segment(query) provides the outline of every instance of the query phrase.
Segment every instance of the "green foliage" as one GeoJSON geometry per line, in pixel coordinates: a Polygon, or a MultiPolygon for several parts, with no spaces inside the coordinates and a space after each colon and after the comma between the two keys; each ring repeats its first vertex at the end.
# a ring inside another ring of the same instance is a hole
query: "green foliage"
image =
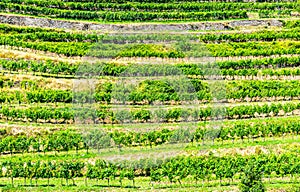
{"type": "MultiPolygon", "coordinates": [[[[165,76],[170,75],[185,75],[189,77],[195,76],[199,78],[205,75],[208,75],[211,67],[215,67],[220,69],[220,75],[230,75],[228,76],[238,75],[243,76],[248,75],[252,75],[256,76],[261,67],[264,75],[300,75],[299,69],[292,67],[298,67],[300,64],[300,57],[279,57],[277,58],[269,58],[255,59],[232,61],[227,61],[217,62],[214,64],[201,65],[195,64],[176,64],[173,66],[162,64],[154,64],[140,65],[136,67],[133,65],[128,65],[112,63],[96,63],[99,67],[95,71],[104,76],[114,76],[125,75],[124,72],[132,76],[136,76],[139,74],[147,74],[148,76],[157,75],[165,76]]],[[[13,72],[32,72],[38,76],[40,72],[44,77],[51,74],[55,77],[58,75],[72,75],[70,76],[80,75],[82,68],[78,69],[79,64],[71,64],[64,62],[54,62],[49,60],[45,61],[21,60],[23,59],[14,60],[0,59],[0,65],[6,70],[13,72]]],[[[0,87],[2,87],[1,79],[0,81],[0,87]]],[[[91,68],[88,72],[93,71],[91,68]]]]}
{"type": "MultiPolygon", "coordinates": [[[[299,40],[300,39],[299,32],[299,28],[296,28],[292,30],[270,31],[264,30],[256,32],[248,33],[241,33],[223,34],[219,34],[213,33],[199,36],[200,40],[206,43],[211,42],[229,42],[227,41],[234,42],[245,42],[253,40],[258,41],[275,41],[281,39],[299,40]]],[[[292,25],[292,22],[291,24],[288,25],[292,25]]]]}
{"type": "MultiPolygon", "coordinates": [[[[218,57],[240,56],[267,56],[274,55],[295,54],[299,54],[300,52],[300,51],[299,47],[300,43],[296,41],[275,41],[273,42],[259,42],[261,43],[253,42],[244,42],[238,43],[232,42],[228,43],[212,44],[206,44],[207,47],[213,56],[218,57]]],[[[192,54],[195,54],[195,51],[193,51],[192,54]]],[[[195,47],[196,49],[196,44],[195,47]]]]}
{"type": "Polygon", "coordinates": [[[99,0],[91,2],[85,1],[72,1],[62,2],[55,0],[46,1],[30,0],[5,0],[2,2],[11,3],[21,3],[23,2],[27,5],[31,5],[33,4],[42,7],[49,7],[63,9],[78,10],[87,11],[85,10],[103,11],[108,10],[116,12],[117,11],[146,11],[150,12],[154,11],[176,11],[193,12],[200,11],[204,12],[217,10],[221,10],[225,11],[230,10],[270,10],[276,10],[277,7],[281,9],[293,9],[296,3],[290,2],[282,2],[274,4],[266,3],[266,1],[261,1],[264,2],[259,4],[255,3],[242,3],[239,1],[226,2],[222,2],[214,3],[209,1],[203,2],[200,4],[194,0],[184,1],[177,1],[173,0],[169,1],[163,0],[156,1],[150,0],[130,0],[132,1],[117,0],[107,1],[99,0]]]}
{"type": "Polygon", "coordinates": [[[153,130],[144,132],[124,131],[116,131],[118,130],[107,131],[95,129],[85,131],[84,133],[80,133],[71,131],[58,131],[51,134],[27,137],[21,134],[16,136],[3,135],[0,144],[0,153],[9,153],[38,152],[42,151],[46,152],[51,151],[64,151],[84,149],[97,149],[99,153],[101,149],[109,148],[117,146],[121,148],[122,147],[151,146],[151,147],[167,143],[186,143],[193,142],[214,141],[215,139],[224,140],[241,139],[243,143],[245,139],[252,139],[272,137],[279,137],[287,134],[296,135],[300,134],[300,124],[297,118],[282,118],[269,119],[268,124],[262,124],[262,120],[242,121],[237,121],[226,124],[219,127],[209,128],[204,124],[194,129],[188,128],[180,128],[173,130],[166,129],[158,130],[153,130]]]}
{"type": "Polygon", "coordinates": [[[150,177],[152,183],[168,180],[171,183],[180,183],[189,177],[189,182],[197,181],[201,179],[209,179],[212,175],[216,175],[222,183],[222,179],[232,179],[234,175],[244,172],[245,174],[242,179],[241,191],[264,191],[264,187],[261,181],[262,177],[262,172],[264,172],[264,176],[270,175],[274,172],[279,173],[283,176],[287,176],[291,174],[299,174],[299,169],[294,168],[299,166],[299,154],[293,153],[284,153],[282,154],[267,154],[244,156],[224,156],[220,157],[211,155],[207,156],[176,156],[161,160],[145,159],[133,161],[126,160],[115,163],[99,159],[94,162],[84,162],[76,160],[70,161],[33,161],[23,162],[19,160],[15,161],[3,161],[0,163],[1,177],[11,178],[12,185],[14,178],[24,178],[35,179],[37,183],[39,178],[62,178],[66,179],[67,186],[69,180],[73,180],[73,185],[75,185],[75,178],[85,177],[91,179],[95,179],[106,180],[110,187],[110,181],[118,178],[121,183],[125,177],[134,183],[136,177],[145,176],[150,177]],[[280,166],[289,162],[293,162],[296,166],[280,166]],[[253,165],[249,165],[250,161],[253,165]]]}
{"type": "Polygon", "coordinates": [[[244,175],[241,180],[240,189],[243,192],[262,192],[266,191],[265,187],[262,181],[262,172],[260,171],[260,167],[258,167],[258,165],[252,162],[248,162],[250,163],[244,168],[244,175]]]}
{"type": "Polygon", "coordinates": [[[121,50],[117,55],[117,56],[122,57],[152,57],[171,58],[183,58],[184,56],[185,55],[181,52],[171,48],[171,47],[165,45],[151,44],[136,44],[138,45],[133,45],[128,48],[124,50],[121,50]]]}
{"type": "Polygon", "coordinates": [[[148,101],[150,104],[155,101],[166,101],[175,100],[175,101],[179,99],[175,90],[168,82],[160,80],[146,80],[139,83],[139,84],[129,95],[129,100],[135,102],[148,101]]]}
{"type": "MultiPolygon", "coordinates": [[[[203,121],[212,118],[219,118],[219,114],[225,119],[239,119],[252,118],[261,115],[272,117],[273,116],[281,116],[287,113],[293,112],[298,109],[300,109],[300,102],[286,102],[282,104],[277,103],[258,105],[244,105],[228,106],[220,109],[219,107],[209,107],[197,109],[195,108],[174,108],[150,111],[150,110],[145,108],[132,110],[130,113],[131,117],[130,119],[136,120],[136,122],[175,121],[186,121],[186,119],[190,117],[193,121],[203,121]],[[166,117],[159,117],[164,113],[166,117]],[[189,114],[189,117],[183,114],[189,114]]],[[[41,107],[18,108],[14,106],[4,105],[0,109],[1,118],[5,120],[15,121],[19,120],[23,120],[27,122],[36,122],[40,120],[57,123],[59,121],[62,123],[74,121],[74,110],[70,110],[69,108],[41,107]]],[[[78,111],[85,114],[78,115],[83,118],[83,120],[92,116],[95,123],[102,123],[106,122],[114,123],[118,123],[115,118],[115,112],[108,109],[101,109],[93,111],[78,111]],[[89,115],[85,113],[90,112],[89,115]]],[[[122,108],[119,113],[123,110],[122,108]]]]}
{"type": "MultiPolygon", "coordinates": [[[[0,5],[0,9],[4,11],[9,10],[9,12],[39,16],[45,16],[57,18],[71,19],[82,20],[107,21],[144,21],[167,20],[187,20],[196,21],[217,20],[221,19],[242,18],[248,18],[247,11],[243,10],[223,11],[215,11],[216,9],[211,10],[213,11],[201,12],[194,12],[178,11],[174,12],[164,11],[150,12],[126,10],[116,11],[96,11],[98,12],[87,10],[89,11],[74,10],[54,8],[42,7],[38,7],[34,5],[22,5],[18,4],[1,2],[0,5]]],[[[149,6],[153,8],[156,6],[156,3],[153,3],[149,6]]]]}

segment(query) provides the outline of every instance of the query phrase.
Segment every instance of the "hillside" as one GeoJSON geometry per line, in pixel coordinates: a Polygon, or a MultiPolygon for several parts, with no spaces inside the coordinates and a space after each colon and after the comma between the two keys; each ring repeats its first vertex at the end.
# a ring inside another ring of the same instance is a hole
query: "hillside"
{"type": "Polygon", "coordinates": [[[210,191],[299,191],[300,159],[299,148],[300,112],[300,1],[280,0],[276,1],[208,0],[199,1],[161,0],[108,0],[1,0],[0,5],[0,121],[0,189],[11,191],[210,191]]]}

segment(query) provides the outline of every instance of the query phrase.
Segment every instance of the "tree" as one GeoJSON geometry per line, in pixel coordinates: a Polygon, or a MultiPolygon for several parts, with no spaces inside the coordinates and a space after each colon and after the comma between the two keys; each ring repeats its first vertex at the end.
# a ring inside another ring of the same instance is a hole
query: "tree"
{"type": "Polygon", "coordinates": [[[132,117],[129,111],[125,110],[119,110],[121,111],[116,111],[115,113],[116,119],[118,122],[122,124],[123,123],[130,122],[132,117]]]}
{"type": "MultiPolygon", "coordinates": [[[[87,187],[87,179],[96,179],[97,177],[97,181],[100,174],[100,172],[101,166],[93,165],[89,163],[88,163],[86,167],[85,180],[85,184],[87,187]]],[[[96,165],[99,161],[101,160],[97,160],[96,165]]]]}
{"type": "Polygon", "coordinates": [[[69,135],[71,138],[71,146],[74,146],[76,150],[76,154],[78,154],[78,150],[80,149],[82,141],[83,140],[81,135],[79,134],[74,133],[70,133],[69,135]]]}
{"type": "Polygon", "coordinates": [[[23,171],[24,183],[25,187],[26,185],[26,179],[27,179],[28,177],[29,179],[32,174],[32,162],[30,161],[28,161],[24,163],[23,171]]]}
{"type": "Polygon", "coordinates": [[[189,128],[179,128],[175,130],[170,138],[170,142],[173,143],[186,143],[192,141],[193,137],[194,139],[194,134],[193,134],[191,129],[189,128]]]}
{"type": "Polygon", "coordinates": [[[118,131],[115,131],[111,133],[111,137],[112,137],[116,145],[118,146],[120,152],[121,150],[121,148],[125,139],[125,137],[123,133],[118,131]]]}
{"type": "Polygon", "coordinates": [[[32,164],[32,166],[33,174],[35,178],[35,184],[37,187],[38,181],[38,180],[41,176],[41,161],[38,161],[32,164]]]}
{"type": "Polygon", "coordinates": [[[126,176],[126,172],[127,174],[126,170],[120,170],[119,173],[119,181],[122,188],[122,181],[126,176]]]}
{"type": "Polygon", "coordinates": [[[23,155],[24,151],[28,151],[30,144],[30,143],[26,136],[18,136],[16,139],[15,144],[16,142],[15,147],[16,151],[21,151],[23,155]]]}
{"type": "Polygon", "coordinates": [[[5,150],[10,152],[11,156],[13,152],[13,151],[15,148],[15,143],[16,145],[14,138],[11,136],[7,136],[9,137],[5,137],[2,141],[2,142],[4,145],[5,147],[6,145],[5,150]]]}
{"type": "Polygon", "coordinates": [[[113,164],[109,163],[107,163],[106,166],[99,170],[101,170],[99,177],[100,175],[100,179],[104,180],[105,178],[107,181],[109,187],[110,185],[110,181],[114,179],[115,179],[116,175],[116,171],[117,171],[115,166],[113,164]]]}
{"type": "Polygon", "coordinates": [[[62,178],[66,179],[66,184],[68,187],[68,181],[70,178],[73,182],[73,186],[75,186],[75,183],[74,178],[78,177],[82,177],[83,176],[82,172],[83,166],[84,168],[84,163],[80,162],[66,161],[67,162],[62,162],[59,164],[60,168],[58,171],[59,173],[60,178],[62,178]]]}
{"type": "Polygon", "coordinates": [[[2,169],[4,169],[5,170],[3,175],[6,177],[10,177],[11,179],[11,185],[14,186],[14,178],[16,178],[20,176],[20,172],[22,171],[22,167],[21,163],[14,162],[10,161],[6,161],[2,163],[2,169]]]}
{"type": "Polygon", "coordinates": [[[128,179],[131,180],[132,180],[133,186],[134,188],[135,186],[135,182],[134,177],[135,179],[134,169],[131,169],[127,170],[126,174],[125,174],[128,179]]]}
{"type": "Polygon", "coordinates": [[[163,170],[161,169],[151,169],[150,176],[150,183],[152,183],[153,186],[153,183],[152,182],[161,182],[161,179],[162,181],[164,175],[163,174],[163,170]]]}
{"type": "Polygon", "coordinates": [[[266,190],[262,181],[262,174],[260,170],[259,171],[260,167],[258,165],[253,162],[250,162],[244,169],[244,175],[241,180],[240,188],[241,192],[262,192],[266,191],[266,190]]]}
{"type": "Polygon", "coordinates": [[[54,177],[55,176],[56,164],[51,162],[52,161],[47,161],[49,162],[45,162],[42,164],[40,169],[41,175],[42,178],[46,178],[47,180],[47,184],[49,187],[50,183],[50,178],[54,177]]]}

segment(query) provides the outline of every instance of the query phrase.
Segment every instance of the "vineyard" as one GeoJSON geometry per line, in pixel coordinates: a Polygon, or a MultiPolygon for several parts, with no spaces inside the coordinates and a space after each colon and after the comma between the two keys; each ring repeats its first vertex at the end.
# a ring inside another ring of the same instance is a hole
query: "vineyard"
{"type": "Polygon", "coordinates": [[[258,0],[254,1],[238,0],[186,0],[132,0],[128,1],[120,0],[1,0],[0,7],[0,64],[0,191],[11,191],[246,191],[300,191],[300,157],[299,152],[300,128],[300,5],[298,0],[258,0]]]}

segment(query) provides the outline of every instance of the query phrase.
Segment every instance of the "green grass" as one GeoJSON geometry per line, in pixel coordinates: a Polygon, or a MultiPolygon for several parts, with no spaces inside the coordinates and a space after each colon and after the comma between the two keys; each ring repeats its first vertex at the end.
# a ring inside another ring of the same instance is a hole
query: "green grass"
{"type": "Polygon", "coordinates": [[[256,146],[259,147],[268,147],[272,149],[272,147],[274,147],[278,145],[283,145],[283,146],[291,144],[300,142],[300,140],[299,136],[292,136],[288,135],[290,136],[280,137],[273,137],[254,139],[256,140],[248,139],[250,140],[244,139],[244,142],[240,139],[232,141],[229,140],[225,141],[218,141],[213,144],[212,145],[212,141],[208,141],[208,143],[204,143],[204,145],[200,144],[186,147],[186,149],[184,149],[188,151],[199,150],[215,150],[220,149],[218,150],[226,149],[230,149],[239,148],[239,149],[256,146]]]}
{"type": "MultiPolygon", "coordinates": [[[[222,156],[238,152],[235,151],[246,151],[255,148],[253,153],[264,153],[264,151],[271,153],[277,153],[285,151],[294,153],[298,153],[300,152],[298,143],[300,142],[300,138],[295,136],[287,136],[283,137],[278,137],[262,139],[263,138],[247,141],[236,140],[233,144],[232,141],[225,141],[223,142],[217,141],[212,144],[212,141],[205,141],[204,145],[201,143],[187,144],[183,143],[179,144],[167,144],[151,147],[124,147],[119,150],[119,148],[102,149],[98,152],[97,150],[89,150],[88,155],[85,150],[79,150],[77,155],[76,151],[60,152],[33,153],[29,153],[8,155],[2,155],[0,161],[10,160],[23,161],[36,160],[47,161],[51,161],[55,160],[59,161],[66,160],[83,160],[83,161],[99,159],[104,159],[116,161],[121,161],[125,159],[134,160],[148,158],[164,158],[181,154],[200,155],[199,152],[203,154],[216,153],[222,156]]],[[[245,155],[251,155],[251,153],[245,155]]]]}
{"type": "MultiPolygon", "coordinates": [[[[122,182],[122,188],[117,178],[111,181],[109,187],[106,180],[101,180],[98,181],[94,179],[85,181],[85,178],[75,178],[75,182],[76,186],[72,186],[72,180],[69,181],[69,186],[66,185],[66,179],[54,178],[50,179],[49,187],[48,184],[47,179],[39,179],[36,186],[36,182],[33,178],[31,185],[28,178],[26,182],[26,186],[24,186],[24,179],[18,178],[14,179],[14,186],[11,185],[10,179],[6,178],[0,178],[1,185],[0,187],[1,191],[68,191],[154,191],[152,190],[159,191],[216,191],[233,190],[237,190],[239,183],[239,179],[237,178],[232,181],[225,180],[220,184],[219,180],[211,179],[211,181],[205,181],[204,183],[200,180],[197,184],[194,182],[190,182],[188,178],[184,181],[182,185],[178,184],[171,184],[165,180],[161,183],[150,183],[150,178],[146,177],[139,177],[135,179],[136,186],[134,187],[131,180],[125,179],[122,182]]],[[[272,177],[270,181],[268,179],[264,179],[264,183],[268,191],[269,190],[284,189],[289,191],[293,191],[300,187],[298,180],[292,181],[288,178],[278,178],[272,177]]]]}

